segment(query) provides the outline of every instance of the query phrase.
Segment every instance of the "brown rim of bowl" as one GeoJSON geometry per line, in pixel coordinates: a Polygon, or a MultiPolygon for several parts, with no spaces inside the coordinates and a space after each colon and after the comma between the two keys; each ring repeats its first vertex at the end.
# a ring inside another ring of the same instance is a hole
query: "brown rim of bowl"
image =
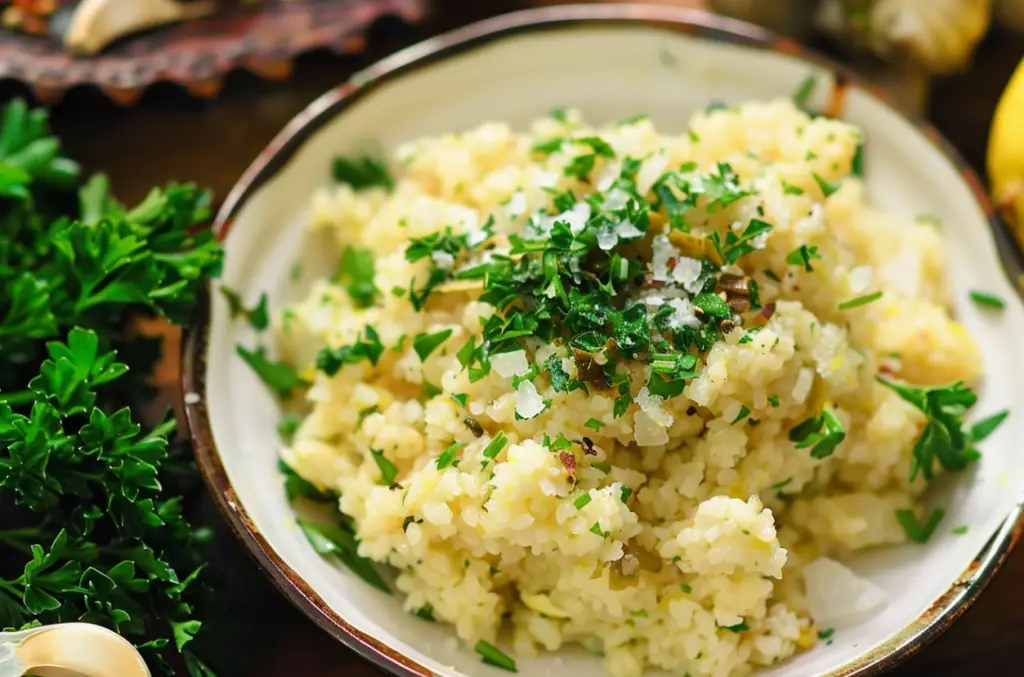
{"type": "MultiPolygon", "coordinates": [[[[749,24],[695,10],[659,5],[567,5],[520,11],[475,23],[409,47],[353,75],[347,82],[325,93],[294,118],[253,162],[224,201],[212,227],[219,240],[226,237],[241,206],[284,165],[314,132],[383,82],[489,42],[515,34],[587,24],[645,24],[707,39],[788,54],[835,73],[837,95],[850,82],[867,91],[907,119],[887,94],[840,65],[811,52],[796,43],[749,24]]],[[[401,676],[436,677],[433,671],[347,623],[297,573],[281,560],[253,523],[237,497],[215,445],[204,397],[209,320],[209,290],[198,305],[193,323],[183,342],[182,369],[183,393],[201,395],[186,398],[184,407],[200,471],[220,511],[259,565],[289,600],[325,631],[367,659],[401,676]]],[[[822,677],[864,677],[878,675],[909,657],[946,630],[973,603],[1020,539],[1022,507],[1018,502],[968,568],[922,615],[885,641],[822,677]]],[[[976,174],[934,127],[922,120],[909,120],[952,162],[971,189],[987,217],[1006,273],[1015,281],[1024,268],[1016,240],[997,216],[976,174]]]]}

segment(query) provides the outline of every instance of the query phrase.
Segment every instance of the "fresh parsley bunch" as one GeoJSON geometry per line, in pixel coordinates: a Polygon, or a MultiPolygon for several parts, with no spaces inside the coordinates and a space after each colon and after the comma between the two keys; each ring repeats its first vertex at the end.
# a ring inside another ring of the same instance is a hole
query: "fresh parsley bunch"
{"type": "Polygon", "coordinates": [[[172,450],[173,418],[146,430],[131,412],[159,353],[152,341],[127,338],[130,319],[141,313],[181,323],[194,304],[200,285],[221,267],[221,249],[208,230],[198,227],[208,216],[209,195],[191,185],[154,189],[140,205],[128,209],[112,197],[106,177],[98,176],[80,185],[78,165],[60,154],[60,141],[48,132],[46,113],[16,101],[3,110],[0,134],[0,628],[12,629],[79,620],[107,626],[138,643],[153,670],[173,673],[168,661],[183,663],[194,677],[214,674],[187,646],[202,628],[204,543],[210,531],[192,527],[185,517],[178,485],[193,472],[172,450]]]}

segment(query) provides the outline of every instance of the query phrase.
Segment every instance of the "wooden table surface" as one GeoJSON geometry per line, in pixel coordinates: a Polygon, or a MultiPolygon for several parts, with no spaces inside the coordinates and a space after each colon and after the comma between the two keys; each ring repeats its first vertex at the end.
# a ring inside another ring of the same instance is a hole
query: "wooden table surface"
{"type": "MultiPolygon", "coordinates": [[[[170,180],[191,180],[211,187],[221,198],[255,155],[292,116],[324,90],[344,80],[355,68],[424,36],[491,14],[540,2],[489,0],[482,2],[445,2],[418,28],[384,25],[373,37],[373,46],[364,57],[343,59],[324,54],[312,54],[299,60],[292,80],[285,84],[267,84],[246,73],[232,74],[221,97],[212,102],[193,101],[172,85],[159,85],[146,94],[135,109],[118,110],[89,90],[74,91],[54,111],[54,125],[65,141],[66,149],[90,170],[102,169],[111,175],[118,194],[128,201],[139,199],[150,186],[170,180]]],[[[252,606],[238,613],[248,616],[250,632],[274,630],[247,645],[246,658],[220,673],[271,677],[298,675],[305,677],[358,677],[382,674],[378,670],[326,636],[277,596],[237,545],[224,535],[222,556],[233,572],[228,583],[242,591],[252,606]]],[[[974,607],[941,639],[893,673],[894,677],[1023,674],[1024,660],[1024,549],[1018,550],[974,607]]],[[[997,96],[1024,51],[1024,41],[999,34],[991,36],[980,49],[971,72],[935,84],[929,115],[980,170],[989,122],[997,96]]],[[[6,82],[0,88],[0,99],[20,92],[18,87],[6,82]]],[[[173,377],[174,362],[168,363],[167,377],[173,377]]]]}

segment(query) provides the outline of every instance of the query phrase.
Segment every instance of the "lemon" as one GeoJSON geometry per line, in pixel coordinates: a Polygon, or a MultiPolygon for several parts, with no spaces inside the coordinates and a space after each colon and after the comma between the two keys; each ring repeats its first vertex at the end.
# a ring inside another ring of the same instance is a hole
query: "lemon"
{"type": "Polygon", "coordinates": [[[1024,60],[1015,70],[997,106],[990,134],[987,157],[988,172],[992,185],[992,194],[1000,213],[1013,229],[1019,238],[1024,240],[1024,60]]]}

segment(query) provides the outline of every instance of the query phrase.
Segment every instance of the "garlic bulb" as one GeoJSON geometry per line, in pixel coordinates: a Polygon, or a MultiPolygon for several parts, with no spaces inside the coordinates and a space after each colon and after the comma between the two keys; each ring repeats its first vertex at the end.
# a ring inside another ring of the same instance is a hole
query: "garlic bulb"
{"type": "Polygon", "coordinates": [[[967,66],[973,50],[988,28],[991,17],[991,0],[876,0],[870,10],[867,40],[872,50],[884,58],[890,59],[904,55],[917,62],[933,74],[944,74],[960,70],[967,66]]]}

